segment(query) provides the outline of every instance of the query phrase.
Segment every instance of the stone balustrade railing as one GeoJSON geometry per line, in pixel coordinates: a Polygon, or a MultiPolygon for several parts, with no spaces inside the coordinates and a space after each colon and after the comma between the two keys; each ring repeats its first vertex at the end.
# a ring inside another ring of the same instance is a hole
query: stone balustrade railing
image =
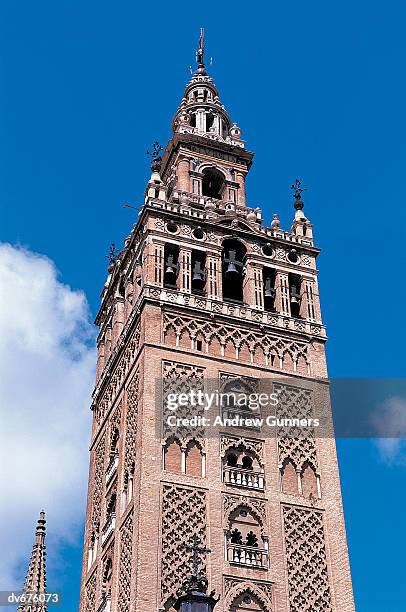
{"type": "Polygon", "coordinates": [[[263,472],[236,467],[225,466],[223,471],[224,481],[227,485],[258,490],[264,490],[264,476],[263,472]]]}
{"type": "Polygon", "coordinates": [[[102,530],[102,545],[106,542],[110,535],[114,530],[116,525],[116,515],[115,513],[111,513],[108,517],[106,522],[102,530]]]}
{"type": "Polygon", "coordinates": [[[107,486],[110,483],[117,472],[118,465],[119,461],[119,458],[117,454],[111,456],[111,458],[109,463],[107,467],[105,476],[106,478],[106,482],[107,486]]]}
{"type": "Polygon", "coordinates": [[[227,545],[227,559],[230,563],[235,564],[259,568],[268,569],[268,552],[266,549],[262,549],[245,545],[241,545],[228,542],[227,545]]]}

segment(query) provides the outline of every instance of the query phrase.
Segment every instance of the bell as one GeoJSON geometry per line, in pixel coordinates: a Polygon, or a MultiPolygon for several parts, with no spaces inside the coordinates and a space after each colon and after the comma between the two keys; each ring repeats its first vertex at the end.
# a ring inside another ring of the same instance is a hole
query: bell
{"type": "Polygon", "coordinates": [[[227,268],[225,272],[226,277],[227,277],[231,279],[235,279],[239,274],[237,267],[237,266],[241,267],[242,266],[241,262],[237,261],[236,258],[236,251],[234,250],[230,250],[229,253],[229,257],[224,260],[228,264],[227,268]]]}
{"type": "Polygon", "coordinates": [[[276,295],[276,291],[271,285],[271,279],[269,276],[265,281],[265,286],[264,297],[267,298],[274,299],[276,295]]]}
{"type": "Polygon", "coordinates": [[[292,304],[300,304],[301,299],[299,294],[295,285],[292,285],[291,288],[290,300],[292,304]]]}
{"type": "Polygon", "coordinates": [[[205,281],[205,271],[201,266],[201,262],[199,261],[195,261],[193,270],[192,283],[196,288],[201,289],[203,288],[205,281]]]}
{"type": "Polygon", "coordinates": [[[167,280],[175,280],[178,268],[178,265],[174,263],[174,256],[170,253],[167,258],[165,272],[165,276],[168,277],[167,280]]]}

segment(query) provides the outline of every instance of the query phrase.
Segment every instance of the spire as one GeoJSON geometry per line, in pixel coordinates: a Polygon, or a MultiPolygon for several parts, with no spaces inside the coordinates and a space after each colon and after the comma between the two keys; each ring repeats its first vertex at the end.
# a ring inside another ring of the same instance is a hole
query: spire
{"type": "Polygon", "coordinates": [[[226,143],[243,148],[245,144],[241,138],[241,131],[237,124],[232,123],[230,117],[220,99],[219,93],[212,79],[207,73],[204,61],[205,45],[205,30],[201,27],[198,47],[196,54],[197,67],[186,87],[182,100],[173,120],[172,127],[174,133],[194,134],[199,137],[226,143]]]}
{"type": "MultiPolygon", "coordinates": [[[[41,510],[37,524],[35,538],[30,561],[23,589],[23,593],[33,593],[37,594],[46,592],[46,554],[45,537],[46,533],[45,526],[46,522],[45,517],[45,512],[41,510]]],[[[47,608],[45,604],[34,605],[31,603],[18,607],[18,612],[46,612],[47,608]]]]}

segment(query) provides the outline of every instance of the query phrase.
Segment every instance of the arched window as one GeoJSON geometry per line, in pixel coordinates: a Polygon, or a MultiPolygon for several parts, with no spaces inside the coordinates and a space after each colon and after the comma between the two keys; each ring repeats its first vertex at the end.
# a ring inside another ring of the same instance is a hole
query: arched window
{"type": "Polygon", "coordinates": [[[310,498],[317,499],[318,497],[317,477],[315,472],[312,466],[306,463],[304,467],[301,475],[302,489],[303,496],[306,498],[310,498]]]}
{"type": "Polygon", "coordinates": [[[205,196],[216,199],[222,199],[223,191],[225,183],[225,177],[220,171],[213,167],[203,169],[202,189],[202,193],[204,197],[205,196]]]}
{"type": "Polygon", "coordinates": [[[182,473],[182,455],[180,443],[177,439],[171,439],[168,443],[165,449],[164,462],[164,466],[165,470],[174,473],[182,473]]]}
{"type": "Polygon", "coordinates": [[[284,465],[282,472],[282,491],[287,494],[295,495],[299,495],[298,484],[298,476],[295,467],[289,459],[284,465]]]}
{"type": "Polygon", "coordinates": [[[227,537],[227,558],[230,563],[247,566],[264,567],[268,567],[268,554],[267,545],[263,536],[261,525],[258,518],[249,506],[241,505],[234,509],[229,516],[229,527],[227,537]]]}
{"type": "Polygon", "coordinates": [[[242,243],[233,239],[228,239],[223,242],[222,261],[222,277],[223,299],[241,303],[243,300],[243,266],[246,249],[242,243]]]}
{"type": "Polygon", "coordinates": [[[186,453],[186,474],[190,476],[198,477],[202,477],[202,457],[201,450],[195,441],[193,441],[188,445],[186,453]]]}

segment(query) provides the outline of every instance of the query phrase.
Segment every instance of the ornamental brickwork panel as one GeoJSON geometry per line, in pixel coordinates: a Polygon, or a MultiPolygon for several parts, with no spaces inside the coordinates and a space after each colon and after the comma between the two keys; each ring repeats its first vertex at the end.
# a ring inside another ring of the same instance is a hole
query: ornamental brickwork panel
{"type": "Polygon", "coordinates": [[[101,505],[104,486],[106,439],[106,433],[104,432],[96,447],[94,454],[94,484],[92,506],[92,529],[98,530],[100,525],[101,513],[101,505]]]}
{"type": "Polygon", "coordinates": [[[283,505],[283,514],[288,577],[290,612],[331,612],[332,608],[330,588],[329,584],[322,512],[312,509],[283,505]]]}
{"type": "Polygon", "coordinates": [[[126,472],[129,473],[133,468],[136,452],[137,419],[138,417],[139,385],[139,372],[137,371],[133,377],[127,389],[127,404],[126,427],[125,439],[124,462],[126,472]]]}
{"type": "MultiPolygon", "coordinates": [[[[162,549],[161,572],[161,594],[163,603],[174,596],[188,574],[192,574],[192,552],[183,549],[182,545],[191,543],[192,538],[195,534],[200,540],[202,546],[207,544],[206,492],[198,489],[192,489],[177,485],[165,484],[163,488],[162,501],[162,549]]],[[[200,555],[200,572],[206,573],[206,560],[204,555],[200,555]]]]}
{"type": "Polygon", "coordinates": [[[118,589],[118,595],[117,608],[118,612],[128,612],[130,605],[131,585],[132,563],[133,524],[133,511],[131,511],[120,530],[120,545],[119,566],[118,589]]]}
{"type": "MultiPolygon", "coordinates": [[[[188,364],[184,364],[171,361],[163,361],[162,366],[162,370],[163,416],[163,438],[167,437],[172,431],[167,422],[168,417],[173,413],[168,407],[167,399],[169,394],[176,394],[187,393],[191,390],[200,391],[204,391],[204,368],[188,364]]],[[[193,407],[187,406],[179,406],[176,411],[176,417],[183,418],[190,417],[192,413],[202,417],[204,413],[204,408],[199,406],[193,407]]],[[[204,436],[204,431],[202,427],[191,428],[179,426],[177,429],[179,435],[185,438],[196,437],[200,438],[204,436]]]]}
{"type": "MultiPolygon", "coordinates": [[[[292,426],[287,430],[281,427],[278,430],[278,457],[280,466],[290,459],[297,469],[301,469],[305,463],[309,463],[316,471],[317,463],[316,448],[313,429],[309,428],[305,430],[297,428],[297,437],[295,437],[295,431],[292,426]]],[[[274,383],[274,391],[278,394],[279,402],[277,406],[277,418],[287,418],[310,419],[314,417],[312,391],[298,387],[279,383],[274,383]]]]}
{"type": "Polygon", "coordinates": [[[88,581],[85,588],[85,603],[84,612],[95,612],[96,600],[97,576],[97,572],[96,570],[88,581]]]}

